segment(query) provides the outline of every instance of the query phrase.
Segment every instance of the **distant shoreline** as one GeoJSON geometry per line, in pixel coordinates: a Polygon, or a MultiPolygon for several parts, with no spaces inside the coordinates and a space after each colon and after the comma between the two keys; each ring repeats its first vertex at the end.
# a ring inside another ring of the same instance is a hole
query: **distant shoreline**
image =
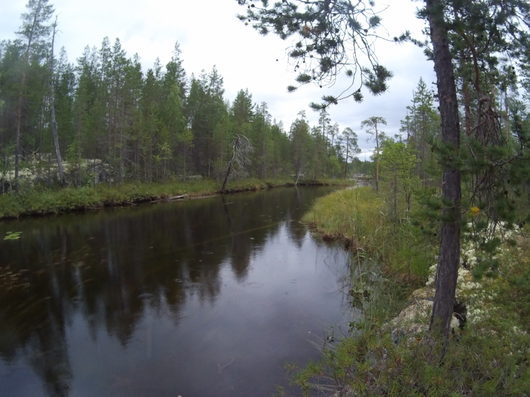
{"type": "MultiPolygon", "coordinates": [[[[48,189],[32,189],[0,195],[0,220],[17,219],[21,217],[58,215],[67,213],[91,211],[111,207],[123,207],[150,202],[165,202],[181,200],[199,199],[224,194],[264,190],[277,187],[291,187],[296,185],[289,179],[269,179],[263,180],[251,179],[231,182],[224,191],[220,191],[219,184],[212,180],[182,181],[162,183],[135,183],[116,185],[97,185],[93,187],[69,187],[56,190],[48,189]]],[[[324,180],[306,180],[298,182],[298,186],[323,186],[330,185],[344,186],[351,185],[353,181],[334,179],[324,180]]]]}

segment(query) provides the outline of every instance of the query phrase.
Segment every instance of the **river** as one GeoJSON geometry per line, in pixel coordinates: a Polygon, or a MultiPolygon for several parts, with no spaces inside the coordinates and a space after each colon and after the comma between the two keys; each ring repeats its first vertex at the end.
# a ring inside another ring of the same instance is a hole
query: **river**
{"type": "Polygon", "coordinates": [[[90,213],[28,219],[0,223],[0,237],[11,231],[21,232],[19,240],[0,240],[0,396],[18,397],[61,396],[89,397],[118,396],[197,397],[220,396],[270,396],[281,385],[289,390],[286,363],[302,364],[319,358],[318,347],[326,337],[343,333],[349,321],[359,315],[348,302],[349,255],[340,245],[326,243],[314,238],[299,221],[316,198],[330,192],[330,188],[280,188],[265,192],[239,194],[198,200],[104,210],[90,213]]]}

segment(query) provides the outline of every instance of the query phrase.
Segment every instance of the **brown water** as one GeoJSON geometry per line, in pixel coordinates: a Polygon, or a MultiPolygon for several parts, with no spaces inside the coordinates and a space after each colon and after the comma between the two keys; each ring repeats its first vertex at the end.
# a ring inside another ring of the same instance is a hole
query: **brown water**
{"type": "Polygon", "coordinates": [[[270,396],[279,385],[287,386],[286,363],[303,363],[319,357],[317,345],[331,333],[336,333],[356,315],[347,302],[348,254],[339,246],[326,244],[313,238],[299,220],[315,198],[329,192],[326,188],[293,188],[174,203],[0,223],[0,396],[158,396],[232,396],[270,396]],[[22,231],[21,239],[13,241],[1,241],[7,231],[22,231]]]}

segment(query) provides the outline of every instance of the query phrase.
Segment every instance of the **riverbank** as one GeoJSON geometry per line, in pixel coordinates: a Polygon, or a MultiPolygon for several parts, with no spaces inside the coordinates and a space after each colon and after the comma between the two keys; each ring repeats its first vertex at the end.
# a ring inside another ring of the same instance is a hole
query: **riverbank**
{"type": "MultiPolygon", "coordinates": [[[[528,359],[530,340],[528,332],[530,328],[530,242],[527,229],[510,231],[493,259],[500,264],[497,274],[491,277],[475,278],[472,270],[462,268],[459,273],[458,300],[466,307],[464,328],[456,328],[442,360],[430,341],[428,328],[433,292],[433,277],[436,243],[431,241],[405,222],[395,225],[385,216],[383,203],[374,191],[359,189],[335,192],[318,200],[303,220],[313,225],[324,237],[345,239],[362,260],[353,263],[351,296],[360,299],[364,317],[361,322],[353,324],[351,335],[339,342],[325,345],[321,361],[311,364],[296,373],[295,382],[310,395],[315,389],[332,396],[354,396],[377,395],[399,396],[406,395],[447,396],[491,395],[524,396],[530,388],[530,369],[528,359]],[[380,265],[378,282],[366,284],[366,275],[373,274],[373,269],[364,269],[367,259],[380,265]],[[395,293],[404,290],[409,294],[395,293]]],[[[470,244],[464,243],[462,252],[469,265],[481,254],[472,247],[472,239],[470,244]]]]}
{"type": "Polygon", "coordinates": [[[341,239],[354,250],[359,250],[367,253],[373,259],[384,265],[386,272],[412,285],[419,285],[427,277],[429,268],[436,251],[432,240],[418,228],[406,221],[398,224],[391,221],[385,212],[384,201],[370,186],[338,191],[317,200],[311,210],[304,216],[303,221],[311,226],[326,239],[341,239]]]}
{"type": "MultiPolygon", "coordinates": [[[[24,216],[38,216],[65,213],[69,212],[95,210],[106,207],[127,206],[148,202],[167,201],[181,199],[191,199],[220,194],[219,184],[213,180],[205,179],[198,180],[176,181],[161,183],[130,183],[118,185],[111,185],[103,184],[94,186],[76,187],[68,187],[60,189],[26,188],[19,191],[0,195],[0,219],[18,218],[24,216]]],[[[254,191],[284,186],[295,186],[291,179],[248,179],[230,182],[223,193],[233,193],[247,191],[254,191]]],[[[352,183],[346,180],[331,180],[303,181],[298,185],[347,185],[352,183]]]]}

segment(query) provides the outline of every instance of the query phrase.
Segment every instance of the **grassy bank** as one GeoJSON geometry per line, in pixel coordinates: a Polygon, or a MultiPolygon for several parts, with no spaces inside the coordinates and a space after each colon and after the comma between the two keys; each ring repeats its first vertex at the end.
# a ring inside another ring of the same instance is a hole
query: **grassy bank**
{"type": "MultiPolygon", "coordinates": [[[[396,323],[392,321],[403,307],[407,307],[418,298],[417,291],[424,293],[429,286],[427,263],[434,262],[433,255],[437,247],[414,228],[406,223],[392,224],[385,214],[383,203],[375,192],[365,189],[356,189],[336,192],[320,199],[304,219],[326,236],[346,238],[363,252],[369,252],[365,257],[376,257],[375,263],[384,263],[383,281],[373,284],[374,292],[362,295],[364,319],[353,326],[351,335],[339,342],[325,345],[321,360],[295,372],[294,381],[309,395],[360,396],[526,396],[530,387],[529,347],[530,311],[530,241],[527,230],[519,230],[511,240],[503,244],[496,256],[502,266],[495,278],[472,279],[471,272],[463,269],[464,277],[459,276],[459,297],[467,306],[467,321],[464,328],[455,330],[442,361],[440,352],[433,348],[427,329],[430,310],[428,305],[423,315],[412,320],[422,326],[398,341],[395,337],[396,323]],[[427,287],[416,290],[408,299],[395,292],[410,284],[410,280],[427,287]],[[412,256],[407,261],[407,253],[412,256]]],[[[354,264],[352,271],[352,290],[354,294],[365,281],[360,275],[372,274],[370,270],[359,271],[354,264]]],[[[428,274],[432,286],[432,274],[428,274]]]]}
{"type": "MultiPolygon", "coordinates": [[[[104,207],[132,205],[136,203],[170,199],[180,196],[190,198],[219,194],[220,185],[213,180],[201,179],[203,180],[176,181],[161,183],[132,183],[117,185],[108,185],[104,184],[84,187],[69,187],[60,189],[28,188],[6,194],[0,196],[0,218],[16,218],[21,216],[55,214],[75,211],[96,209],[104,207]]],[[[248,179],[230,182],[226,188],[227,193],[258,190],[281,186],[289,186],[293,184],[291,179],[269,179],[265,180],[248,179]]],[[[333,184],[341,185],[349,183],[343,180],[323,180],[321,181],[305,181],[300,184],[318,184],[322,185],[333,184]]]]}
{"type": "Polygon", "coordinates": [[[428,269],[432,265],[435,249],[423,233],[409,222],[396,223],[391,221],[385,212],[384,202],[371,187],[367,187],[352,189],[345,189],[323,197],[316,201],[315,205],[303,218],[304,222],[314,226],[316,230],[328,238],[338,238],[345,239],[356,249],[368,252],[372,258],[385,265],[386,270],[409,281],[420,282],[427,276],[428,269]]]}

